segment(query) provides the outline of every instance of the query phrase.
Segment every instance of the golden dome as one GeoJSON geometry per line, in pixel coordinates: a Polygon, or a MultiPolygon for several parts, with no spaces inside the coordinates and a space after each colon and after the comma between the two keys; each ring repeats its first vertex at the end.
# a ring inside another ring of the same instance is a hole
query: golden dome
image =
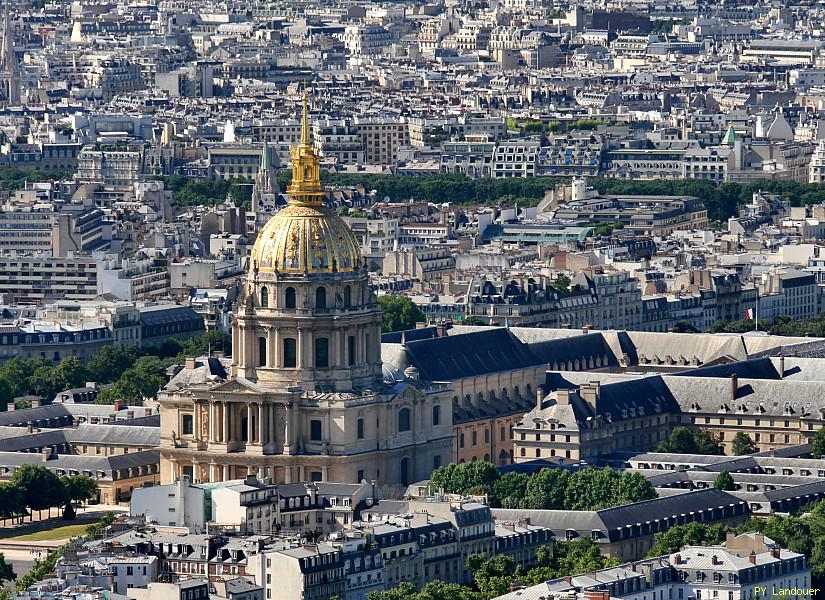
{"type": "Polygon", "coordinates": [[[321,205],[297,205],[293,204],[278,212],[260,231],[251,253],[251,269],[266,272],[310,273],[351,272],[359,269],[361,265],[361,252],[357,239],[340,217],[321,205]]]}
{"type": "Polygon", "coordinates": [[[261,229],[252,250],[250,266],[252,270],[275,272],[308,273],[351,272],[359,269],[362,262],[360,246],[354,234],[339,216],[322,205],[325,194],[320,184],[319,160],[311,145],[306,91],[304,92],[301,143],[292,149],[292,180],[288,189],[289,205],[280,211],[261,229]]]}

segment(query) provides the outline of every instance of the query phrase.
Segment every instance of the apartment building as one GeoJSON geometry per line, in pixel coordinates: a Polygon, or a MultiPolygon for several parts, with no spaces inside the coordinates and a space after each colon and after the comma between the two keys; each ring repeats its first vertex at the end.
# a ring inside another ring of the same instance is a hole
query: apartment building
{"type": "Polygon", "coordinates": [[[98,294],[97,281],[97,271],[99,258],[84,256],[53,257],[50,253],[29,255],[0,255],[0,293],[7,303],[34,304],[63,299],[70,300],[91,300],[98,294]]]}
{"type": "Polygon", "coordinates": [[[672,554],[546,582],[499,596],[494,600],[520,600],[524,598],[565,598],[580,594],[586,597],[607,597],[625,600],[643,600],[647,597],[743,599],[760,597],[764,594],[780,595],[791,600],[801,600],[811,595],[811,573],[807,558],[803,555],[782,548],[775,542],[762,534],[754,532],[728,536],[722,545],[686,546],[672,554]]]}

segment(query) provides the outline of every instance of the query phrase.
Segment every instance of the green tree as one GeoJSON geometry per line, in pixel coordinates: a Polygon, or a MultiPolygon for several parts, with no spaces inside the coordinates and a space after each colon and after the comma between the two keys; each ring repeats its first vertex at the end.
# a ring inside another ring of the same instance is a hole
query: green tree
{"type": "Polygon", "coordinates": [[[673,430],[668,438],[657,445],[654,451],[661,452],[683,454],[724,455],[723,449],[719,444],[707,431],[700,429],[677,426],[673,430]]]}
{"type": "Polygon", "coordinates": [[[736,489],[734,480],[730,473],[726,470],[722,470],[718,475],[715,480],[714,485],[717,489],[725,491],[732,491],[736,489]]]}
{"type": "Polygon", "coordinates": [[[415,328],[417,322],[426,321],[426,317],[409,297],[397,295],[389,294],[378,297],[378,301],[382,310],[382,332],[402,331],[415,328]]]}
{"type": "Polygon", "coordinates": [[[825,457],[825,426],[823,426],[815,433],[811,440],[812,452],[812,457],[819,459],[825,457]]]}
{"type": "Polygon", "coordinates": [[[542,469],[537,473],[531,476],[527,484],[524,502],[524,508],[531,509],[561,509],[566,508],[565,497],[565,492],[570,475],[567,471],[559,469],[542,469]]]}
{"type": "Polygon", "coordinates": [[[564,292],[570,291],[571,279],[566,274],[560,273],[552,283],[552,287],[559,291],[564,292]]]}
{"type": "Polygon", "coordinates": [[[732,454],[739,456],[755,453],[757,450],[754,442],[748,434],[743,432],[737,432],[732,441],[732,454]]]}
{"type": "Polygon", "coordinates": [[[54,375],[62,389],[69,389],[83,386],[88,379],[89,372],[80,362],[76,356],[72,356],[64,359],[54,368],[54,375]]]}
{"type": "Polygon", "coordinates": [[[21,489],[23,494],[22,500],[24,505],[33,511],[40,511],[63,505],[65,489],[58,476],[46,468],[39,465],[26,464],[21,466],[15,471],[10,480],[11,484],[21,489]]]}
{"type": "Polygon", "coordinates": [[[475,585],[485,600],[499,596],[508,592],[516,571],[516,565],[512,558],[506,555],[497,555],[489,558],[482,554],[472,554],[467,558],[466,567],[472,572],[475,585]]]}
{"type": "Polygon", "coordinates": [[[723,526],[700,523],[689,523],[671,527],[664,532],[656,533],[654,537],[654,543],[647,555],[648,557],[659,556],[675,552],[687,545],[701,545],[705,543],[713,545],[723,542],[727,531],[723,526]]]}
{"type": "Polygon", "coordinates": [[[555,543],[552,548],[540,548],[537,553],[537,566],[527,572],[524,576],[520,577],[520,581],[526,585],[534,585],[549,580],[593,571],[620,564],[618,559],[605,557],[600,552],[598,545],[589,538],[580,538],[573,541],[555,543]]]}
{"type": "Polygon", "coordinates": [[[476,316],[469,316],[464,318],[461,322],[462,325],[471,326],[481,326],[488,325],[482,319],[476,316]]]}
{"type": "Polygon", "coordinates": [[[61,481],[64,487],[64,494],[67,506],[71,506],[71,503],[79,504],[92,499],[98,494],[99,488],[96,482],[91,478],[85,475],[73,475],[62,478],[61,481]]]}
{"type": "Polygon", "coordinates": [[[137,351],[134,346],[130,346],[123,349],[112,346],[105,346],[89,361],[88,365],[89,377],[96,382],[105,383],[115,382],[124,372],[132,366],[137,357],[137,351]]]}
{"type": "Polygon", "coordinates": [[[430,480],[430,489],[434,491],[442,490],[448,493],[464,494],[477,493],[487,493],[493,489],[493,485],[498,479],[499,475],[495,465],[485,461],[473,461],[468,463],[457,464],[453,463],[438,468],[432,472],[430,480]]]}
{"type": "Polygon", "coordinates": [[[5,525],[6,519],[18,517],[25,512],[24,493],[20,486],[8,482],[4,482],[0,484],[0,517],[5,525]]]}
{"type": "Polygon", "coordinates": [[[491,499],[491,505],[494,503],[503,508],[522,508],[522,504],[527,492],[527,486],[530,479],[529,475],[512,471],[501,475],[499,479],[492,484],[491,499]]]}
{"type": "Polygon", "coordinates": [[[16,575],[12,569],[12,565],[6,562],[4,554],[0,552],[0,585],[5,581],[11,581],[16,579],[16,575]]]}

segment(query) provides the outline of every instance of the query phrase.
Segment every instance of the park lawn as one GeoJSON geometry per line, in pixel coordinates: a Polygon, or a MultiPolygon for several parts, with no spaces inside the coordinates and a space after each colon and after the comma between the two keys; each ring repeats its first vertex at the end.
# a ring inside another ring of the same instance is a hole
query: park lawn
{"type": "Polygon", "coordinates": [[[89,523],[83,523],[79,524],[74,524],[31,533],[7,539],[10,541],[46,541],[63,539],[80,536],[84,534],[85,530],[89,523]]]}

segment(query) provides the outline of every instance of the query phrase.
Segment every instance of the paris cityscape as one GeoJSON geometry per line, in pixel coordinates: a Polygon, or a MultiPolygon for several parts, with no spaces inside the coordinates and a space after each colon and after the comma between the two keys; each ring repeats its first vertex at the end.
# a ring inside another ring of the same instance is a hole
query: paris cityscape
{"type": "Polygon", "coordinates": [[[825,4],[805,0],[579,0],[0,0],[0,600],[813,600],[825,586],[825,4]]]}

